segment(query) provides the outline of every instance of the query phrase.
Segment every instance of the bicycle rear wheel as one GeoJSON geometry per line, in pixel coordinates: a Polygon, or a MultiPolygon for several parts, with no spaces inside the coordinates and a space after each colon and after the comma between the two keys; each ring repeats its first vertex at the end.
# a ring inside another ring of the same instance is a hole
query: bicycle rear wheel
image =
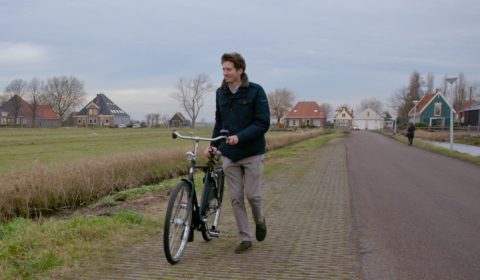
{"type": "Polygon", "coordinates": [[[190,185],[187,183],[182,181],[176,186],[171,195],[168,204],[165,218],[163,239],[164,243],[164,252],[169,263],[174,264],[178,263],[182,257],[192,229],[191,225],[192,217],[192,201],[190,198],[190,185]]]}

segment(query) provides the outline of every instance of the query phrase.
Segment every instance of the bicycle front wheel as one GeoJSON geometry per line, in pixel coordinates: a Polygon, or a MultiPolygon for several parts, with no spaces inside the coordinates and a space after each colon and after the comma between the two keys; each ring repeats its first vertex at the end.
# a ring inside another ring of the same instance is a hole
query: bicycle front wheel
{"type": "Polygon", "coordinates": [[[190,198],[190,185],[183,181],[178,184],[171,194],[168,204],[165,218],[163,239],[164,241],[164,252],[167,259],[171,264],[175,264],[179,262],[183,254],[190,235],[192,216],[192,201],[190,198]]]}

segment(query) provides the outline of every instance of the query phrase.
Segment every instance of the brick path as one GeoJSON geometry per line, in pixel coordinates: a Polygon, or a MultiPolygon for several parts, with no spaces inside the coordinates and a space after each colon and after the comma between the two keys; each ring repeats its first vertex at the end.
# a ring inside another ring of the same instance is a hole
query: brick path
{"type": "Polygon", "coordinates": [[[93,264],[64,279],[356,279],[360,278],[359,274],[358,249],[357,238],[354,232],[351,205],[346,166],[346,153],[343,141],[337,141],[321,149],[307,150],[288,162],[268,162],[276,167],[265,175],[263,192],[268,229],[267,239],[260,243],[255,240],[253,250],[237,256],[233,251],[238,242],[235,224],[228,197],[225,204],[221,222],[221,238],[205,243],[198,231],[195,236],[195,242],[189,243],[182,261],[173,267],[164,258],[162,239],[161,235],[140,244],[114,252],[100,264],[93,264]]]}

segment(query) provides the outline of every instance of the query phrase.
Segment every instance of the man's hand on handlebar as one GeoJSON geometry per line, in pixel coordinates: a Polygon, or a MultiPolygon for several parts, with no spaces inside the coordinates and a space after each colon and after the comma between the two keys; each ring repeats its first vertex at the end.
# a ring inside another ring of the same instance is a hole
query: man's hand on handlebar
{"type": "Polygon", "coordinates": [[[206,148],[204,152],[204,155],[208,157],[219,156],[221,155],[221,152],[215,147],[210,146],[206,148]]]}

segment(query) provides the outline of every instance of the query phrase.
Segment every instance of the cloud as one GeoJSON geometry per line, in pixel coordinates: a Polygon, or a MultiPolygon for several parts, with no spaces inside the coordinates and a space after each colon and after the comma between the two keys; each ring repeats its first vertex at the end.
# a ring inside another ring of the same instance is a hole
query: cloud
{"type": "Polygon", "coordinates": [[[22,66],[22,65],[39,63],[47,61],[49,58],[49,51],[47,47],[42,46],[29,43],[16,43],[0,42],[0,67],[22,66]]]}

